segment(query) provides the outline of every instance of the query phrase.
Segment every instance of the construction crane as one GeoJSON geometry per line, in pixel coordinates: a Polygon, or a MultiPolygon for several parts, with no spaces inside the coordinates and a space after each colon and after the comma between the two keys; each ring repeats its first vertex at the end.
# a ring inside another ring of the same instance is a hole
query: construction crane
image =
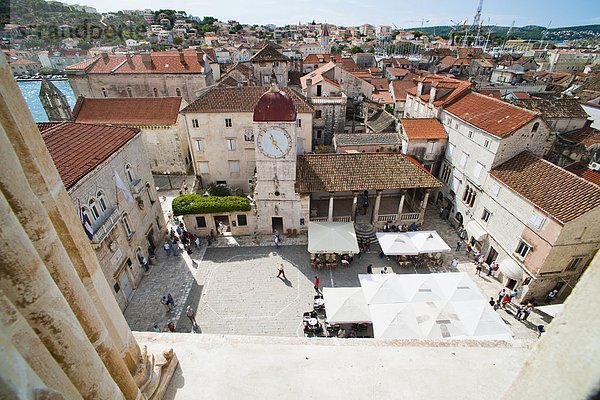
{"type": "Polygon", "coordinates": [[[483,0],[480,0],[479,3],[476,13],[474,17],[473,22],[471,28],[474,31],[480,23],[483,0]]]}
{"type": "Polygon", "coordinates": [[[511,34],[515,24],[515,20],[513,20],[511,24],[511,25],[507,31],[506,35],[506,39],[501,48],[500,53],[502,54],[504,51],[506,43],[509,39],[510,35],[511,34]]]}

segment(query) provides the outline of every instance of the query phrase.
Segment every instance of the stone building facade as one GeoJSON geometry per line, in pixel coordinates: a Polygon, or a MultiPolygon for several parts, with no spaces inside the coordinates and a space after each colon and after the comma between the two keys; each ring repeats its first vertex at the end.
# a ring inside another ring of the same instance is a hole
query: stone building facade
{"type": "MultiPolygon", "coordinates": [[[[220,183],[241,189],[245,194],[251,191],[256,168],[255,140],[254,123],[252,117],[254,108],[260,98],[269,88],[260,86],[234,87],[220,87],[212,88],[182,111],[191,148],[191,153],[195,174],[200,177],[204,186],[213,183],[220,183]]],[[[286,88],[284,90],[292,99],[297,110],[296,151],[300,154],[311,151],[313,115],[313,109],[300,95],[286,88]]]]}
{"type": "Polygon", "coordinates": [[[314,110],[313,119],[313,135],[312,142],[313,146],[319,144],[331,144],[335,133],[344,131],[346,120],[347,97],[339,85],[335,82],[321,76],[323,78],[314,83],[311,78],[303,80],[302,90],[307,100],[314,110]]]}
{"type": "Polygon", "coordinates": [[[181,97],[188,103],[192,102],[203,89],[214,84],[213,66],[207,54],[199,50],[191,49],[176,51],[167,51],[126,55],[105,53],[85,61],[70,66],[65,69],[75,96],[94,97],[165,97],[174,96],[181,97]]]}
{"type": "Polygon", "coordinates": [[[402,118],[400,121],[400,132],[402,139],[402,152],[415,158],[429,171],[433,174],[437,175],[448,141],[448,135],[439,120],[432,118],[402,118]]]}
{"type": "Polygon", "coordinates": [[[158,247],[166,227],[141,136],[138,129],[64,122],[42,132],[43,138],[72,200],[72,206],[89,220],[89,232],[90,242],[104,274],[121,309],[125,308],[144,273],[144,263],[149,261],[154,248],[158,247]],[[117,184],[119,178],[124,183],[120,189],[117,184]],[[68,151],[65,156],[65,147],[68,151]]]}
{"type": "Polygon", "coordinates": [[[192,168],[190,149],[184,119],[178,112],[188,104],[180,97],[140,98],[85,98],[80,95],[74,108],[74,120],[81,123],[104,124],[132,127],[140,130],[150,169],[154,174],[187,174],[192,168]]]}
{"type": "Polygon", "coordinates": [[[272,81],[274,76],[278,85],[285,88],[288,84],[288,76],[290,59],[282,54],[271,44],[268,43],[250,59],[253,77],[259,82],[259,85],[269,85],[272,81]]]}

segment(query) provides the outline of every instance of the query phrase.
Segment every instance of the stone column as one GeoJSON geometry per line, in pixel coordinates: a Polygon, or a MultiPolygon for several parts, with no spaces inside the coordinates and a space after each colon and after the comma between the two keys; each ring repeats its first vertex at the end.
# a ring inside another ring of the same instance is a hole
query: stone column
{"type": "Polygon", "coordinates": [[[404,203],[405,201],[406,192],[407,191],[403,190],[401,195],[399,204],[398,211],[397,221],[400,221],[401,216],[403,212],[404,203]]]}
{"type": "Polygon", "coordinates": [[[334,193],[330,191],[329,196],[329,201],[328,218],[328,222],[332,222],[333,220],[334,201],[334,196],[333,198],[334,193]]]}
{"type": "Polygon", "coordinates": [[[358,192],[354,191],[353,194],[353,198],[351,214],[351,220],[354,221],[356,216],[357,208],[357,198],[358,192]]]}
{"type": "Polygon", "coordinates": [[[376,194],[376,198],[373,211],[372,218],[372,224],[376,225],[378,221],[379,211],[382,191],[377,189],[376,194]]]}
{"type": "Polygon", "coordinates": [[[428,189],[425,194],[421,204],[420,209],[419,222],[422,222],[423,220],[427,204],[430,193],[430,189],[428,189]]]}

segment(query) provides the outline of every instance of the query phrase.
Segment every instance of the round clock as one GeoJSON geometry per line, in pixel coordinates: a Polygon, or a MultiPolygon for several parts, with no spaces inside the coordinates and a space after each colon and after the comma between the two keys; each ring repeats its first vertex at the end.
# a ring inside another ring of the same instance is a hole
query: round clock
{"type": "Polygon", "coordinates": [[[290,135],[284,130],[280,128],[268,128],[259,134],[257,143],[261,152],[270,158],[283,158],[290,150],[292,143],[290,135]]]}

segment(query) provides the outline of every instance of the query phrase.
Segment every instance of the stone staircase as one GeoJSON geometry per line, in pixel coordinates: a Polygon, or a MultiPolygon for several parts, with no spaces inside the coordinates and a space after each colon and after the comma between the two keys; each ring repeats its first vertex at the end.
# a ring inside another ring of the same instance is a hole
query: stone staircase
{"type": "Polygon", "coordinates": [[[355,221],[355,229],[356,235],[358,240],[363,240],[370,239],[372,244],[377,243],[376,228],[370,223],[370,219],[368,215],[357,215],[355,221]]]}

